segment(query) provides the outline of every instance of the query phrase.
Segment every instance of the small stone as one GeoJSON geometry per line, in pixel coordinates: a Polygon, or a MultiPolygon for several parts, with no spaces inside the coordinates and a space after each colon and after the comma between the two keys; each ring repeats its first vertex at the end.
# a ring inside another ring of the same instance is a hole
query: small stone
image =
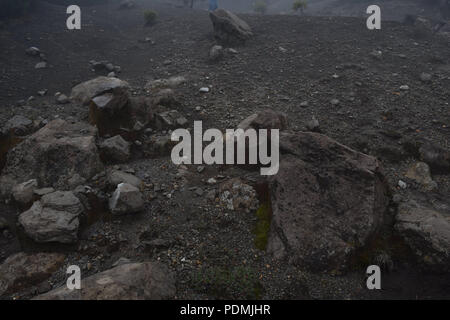
{"type": "Polygon", "coordinates": [[[382,57],[382,51],[378,50],[375,50],[371,52],[370,55],[372,57],[378,60],[380,60],[382,57]]]}
{"type": "Polygon", "coordinates": [[[107,139],[101,144],[100,148],[102,152],[104,159],[109,161],[126,162],[130,157],[130,144],[126,141],[119,135],[114,136],[114,137],[107,139]]]}
{"type": "Polygon", "coordinates": [[[340,101],[337,99],[334,99],[330,100],[330,103],[334,106],[336,106],[340,104],[340,101]]]}
{"type": "Polygon", "coordinates": [[[26,48],[25,52],[27,55],[32,56],[39,56],[41,54],[40,50],[36,47],[31,47],[27,49],[26,48]]]}
{"type": "Polygon", "coordinates": [[[426,163],[422,162],[418,162],[414,164],[408,169],[408,170],[405,175],[408,178],[415,181],[420,184],[427,190],[431,191],[432,190],[437,189],[437,184],[436,182],[432,180],[429,167],[426,163]]]}
{"type": "Polygon", "coordinates": [[[197,172],[200,173],[202,173],[205,169],[205,167],[203,166],[198,166],[197,168],[197,172]]]}
{"type": "Polygon", "coordinates": [[[202,196],[204,192],[203,193],[203,189],[199,188],[196,188],[195,193],[197,196],[202,196]]]}
{"type": "Polygon", "coordinates": [[[203,87],[199,89],[199,92],[204,93],[208,93],[210,91],[209,87],[203,87]]]}
{"type": "Polygon", "coordinates": [[[409,86],[407,85],[403,85],[398,88],[402,91],[408,91],[409,90],[409,86]]]}
{"type": "Polygon", "coordinates": [[[423,82],[430,82],[432,78],[432,75],[428,73],[422,73],[420,76],[420,80],[423,82]]]}
{"type": "Polygon", "coordinates": [[[43,61],[41,62],[40,62],[35,65],[35,69],[42,69],[47,68],[47,63],[43,61]]]}
{"type": "Polygon", "coordinates": [[[137,188],[140,188],[142,184],[142,180],[135,176],[129,173],[124,172],[119,170],[114,170],[108,174],[108,181],[115,189],[119,184],[124,183],[126,183],[131,185],[137,188]]]}
{"type": "Polygon", "coordinates": [[[48,91],[47,89],[43,89],[45,90],[41,90],[36,93],[40,96],[41,96],[41,97],[46,95],[48,91]]]}
{"type": "Polygon", "coordinates": [[[60,94],[62,93],[56,95],[56,102],[59,104],[66,104],[70,102],[69,98],[64,94],[60,94]]]}
{"type": "Polygon", "coordinates": [[[26,182],[17,185],[13,188],[12,193],[14,200],[20,204],[25,206],[32,203],[33,199],[34,190],[37,188],[38,184],[36,179],[33,179],[26,182]]]}
{"type": "Polygon", "coordinates": [[[300,103],[300,107],[305,108],[307,108],[309,106],[309,102],[308,101],[304,101],[300,103]]]}
{"type": "Polygon", "coordinates": [[[314,115],[311,120],[306,124],[307,129],[310,131],[318,131],[319,129],[319,122],[314,115]]]}
{"type": "Polygon", "coordinates": [[[215,45],[210,49],[209,56],[210,60],[212,61],[216,61],[223,57],[223,47],[219,45],[215,45]]]}
{"type": "Polygon", "coordinates": [[[407,187],[407,185],[404,181],[400,180],[398,182],[398,186],[402,189],[406,189],[407,187]]]}

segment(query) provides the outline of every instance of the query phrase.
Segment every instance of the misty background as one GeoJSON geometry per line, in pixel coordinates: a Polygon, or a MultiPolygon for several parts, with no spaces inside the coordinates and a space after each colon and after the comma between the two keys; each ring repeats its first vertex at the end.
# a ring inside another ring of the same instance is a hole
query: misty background
{"type": "MultiPolygon", "coordinates": [[[[441,19],[448,20],[450,15],[450,5],[448,0],[379,0],[375,3],[380,6],[382,10],[382,17],[386,20],[402,20],[406,14],[423,15],[435,19],[441,19]]],[[[307,6],[303,14],[317,16],[346,16],[361,17],[366,16],[366,8],[370,5],[374,4],[374,0],[306,0],[307,6]]],[[[106,3],[112,6],[118,5],[124,0],[0,0],[0,19],[12,17],[17,17],[30,12],[43,1],[55,4],[67,6],[73,4],[84,6],[96,5],[106,3]]],[[[219,0],[219,7],[241,13],[255,13],[255,4],[263,2],[266,4],[266,14],[294,14],[292,7],[294,0],[219,0]]],[[[152,4],[161,3],[171,6],[178,7],[185,5],[183,0],[141,0],[136,3],[152,4]]],[[[208,0],[194,0],[194,9],[208,9],[208,0]]]]}

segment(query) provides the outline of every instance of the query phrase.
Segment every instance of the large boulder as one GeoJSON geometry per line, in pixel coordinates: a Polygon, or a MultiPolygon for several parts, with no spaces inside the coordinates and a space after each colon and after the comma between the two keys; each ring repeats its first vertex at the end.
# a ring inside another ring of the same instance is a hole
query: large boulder
{"type": "Polygon", "coordinates": [[[39,186],[53,186],[64,191],[67,186],[67,182],[73,175],[77,174],[85,179],[89,179],[103,169],[96,144],[96,129],[88,124],[68,122],[61,119],[52,121],[11,150],[9,151],[6,164],[0,178],[0,193],[4,196],[9,196],[13,186],[36,178],[39,186]]]}
{"type": "Polygon", "coordinates": [[[63,264],[65,257],[63,254],[55,253],[44,253],[28,254],[21,252],[7,258],[0,266],[0,296],[10,294],[34,285],[37,285],[50,277],[63,264]]]}
{"type": "Polygon", "coordinates": [[[114,94],[114,96],[120,97],[127,96],[129,87],[128,83],[117,78],[100,76],[94,79],[81,83],[76,86],[72,88],[71,96],[71,100],[82,103],[84,105],[88,105],[92,99],[105,93],[109,93],[114,94]]]}
{"type": "Polygon", "coordinates": [[[224,9],[218,9],[210,13],[210,18],[212,22],[214,29],[215,38],[219,41],[224,43],[228,43],[243,42],[252,37],[253,35],[252,31],[248,24],[237,16],[231,12],[224,9]]]}
{"type": "Polygon", "coordinates": [[[80,290],[71,290],[64,286],[36,297],[37,300],[156,300],[173,298],[176,291],[174,275],[167,267],[159,263],[146,262],[144,263],[131,263],[123,264],[109,270],[88,277],[82,280],[80,290]]]}
{"type": "Polygon", "coordinates": [[[412,250],[421,266],[428,270],[446,273],[450,272],[450,204],[433,201],[433,204],[417,199],[412,199],[400,204],[398,210],[394,227],[405,242],[412,250]]]}
{"type": "Polygon", "coordinates": [[[24,136],[31,133],[34,128],[31,120],[21,115],[17,115],[7,121],[0,129],[0,173],[6,162],[6,158],[8,151],[18,144],[22,141],[24,136]]]}
{"type": "Polygon", "coordinates": [[[298,133],[281,133],[280,138],[281,161],[278,174],[270,178],[270,188],[273,213],[268,242],[268,251],[277,258],[288,258],[289,262],[314,271],[343,272],[348,268],[352,256],[358,249],[363,247],[381,224],[388,204],[388,188],[383,175],[381,165],[376,158],[355,151],[321,134],[300,132],[298,133]]]}
{"type": "Polygon", "coordinates": [[[75,243],[78,239],[79,217],[83,211],[83,207],[79,199],[71,191],[65,192],[57,191],[52,193],[44,195],[40,201],[36,201],[29,210],[22,213],[19,217],[19,223],[23,228],[26,234],[35,241],[41,243],[48,242],[75,243]]]}

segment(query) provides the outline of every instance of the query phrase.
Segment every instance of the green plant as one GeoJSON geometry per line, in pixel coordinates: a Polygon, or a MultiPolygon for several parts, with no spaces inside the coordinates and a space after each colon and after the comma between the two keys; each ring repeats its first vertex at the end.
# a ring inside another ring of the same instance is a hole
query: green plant
{"type": "Polygon", "coordinates": [[[255,12],[261,14],[265,14],[267,11],[267,5],[265,1],[263,0],[258,0],[254,2],[253,7],[255,12]]]}
{"type": "Polygon", "coordinates": [[[271,208],[270,201],[266,201],[268,202],[262,204],[258,209],[256,213],[257,218],[257,222],[255,228],[253,232],[255,236],[254,242],[256,247],[261,250],[265,250],[267,246],[268,236],[270,227],[271,219],[271,208]]]}
{"type": "Polygon", "coordinates": [[[261,295],[262,287],[258,280],[257,273],[252,268],[245,266],[225,267],[214,266],[207,268],[203,268],[191,274],[191,284],[196,291],[206,294],[219,299],[259,299],[261,295]]]}
{"type": "Polygon", "coordinates": [[[303,13],[307,6],[307,1],[305,0],[295,0],[292,7],[293,11],[296,11],[294,12],[300,11],[303,15],[303,13]]]}
{"type": "Polygon", "coordinates": [[[157,14],[155,11],[151,10],[147,10],[145,11],[144,12],[144,16],[145,24],[146,26],[150,26],[155,24],[157,19],[157,14]]]}

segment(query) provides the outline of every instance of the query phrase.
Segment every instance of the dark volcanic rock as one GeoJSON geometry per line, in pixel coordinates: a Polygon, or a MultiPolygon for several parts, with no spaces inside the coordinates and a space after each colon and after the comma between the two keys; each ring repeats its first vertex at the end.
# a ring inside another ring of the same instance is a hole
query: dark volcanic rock
{"type": "Polygon", "coordinates": [[[19,217],[19,223],[24,229],[26,234],[36,242],[49,242],[72,243],[76,242],[78,238],[79,216],[83,211],[83,207],[79,199],[71,192],[65,192],[57,191],[52,193],[44,195],[40,201],[36,201],[30,209],[22,213],[19,217]]]}
{"type": "Polygon", "coordinates": [[[144,263],[133,263],[123,264],[111,269],[86,278],[81,281],[81,290],[71,290],[64,286],[36,297],[37,300],[145,300],[156,300],[173,298],[175,294],[175,279],[173,274],[164,265],[157,263],[148,262],[144,263]]]}
{"type": "Polygon", "coordinates": [[[433,173],[443,173],[450,174],[450,151],[444,149],[440,147],[430,143],[425,143],[419,150],[421,160],[429,165],[433,173]]]}
{"type": "Polygon", "coordinates": [[[241,19],[231,12],[223,9],[218,9],[210,13],[210,18],[213,24],[216,39],[224,43],[243,42],[253,36],[252,30],[245,21],[241,20],[241,19]]]}
{"type": "Polygon", "coordinates": [[[129,86],[128,83],[119,79],[110,77],[104,77],[102,76],[79,84],[72,89],[71,95],[70,99],[81,103],[84,105],[88,105],[92,99],[105,93],[112,93],[117,96],[127,95],[129,86]]]}
{"type": "Polygon", "coordinates": [[[46,253],[28,254],[21,252],[6,259],[0,267],[0,296],[18,291],[31,286],[36,285],[45,280],[63,264],[65,256],[63,254],[55,253],[46,253]]]}
{"type": "Polygon", "coordinates": [[[348,262],[355,250],[364,246],[383,221],[383,215],[388,204],[387,187],[380,163],[373,157],[355,151],[321,134],[300,132],[295,134],[283,132],[280,137],[281,160],[279,173],[270,179],[273,214],[269,237],[268,250],[277,258],[288,257],[290,262],[315,271],[343,271],[349,267],[348,262]]]}
{"type": "Polygon", "coordinates": [[[6,196],[10,194],[11,190],[10,184],[15,185],[33,179],[37,179],[39,186],[47,187],[52,186],[60,186],[64,190],[68,181],[75,173],[88,180],[103,168],[95,142],[97,130],[93,127],[83,123],[77,123],[67,122],[61,119],[52,121],[11,150],[8,153],[6,165],[0,178],[0,190],[2,195],[6,196]]]}
{"type": "Polygon", "coordinates": [[[450,272],[450,204],[436,202],[433,204],[426,203],[418,199],[414,199],[400,204],[396,218],[395,228],[405,242],[413,251],[422,267],[435,272],[441,272],[446,273],[450,272]]]}

